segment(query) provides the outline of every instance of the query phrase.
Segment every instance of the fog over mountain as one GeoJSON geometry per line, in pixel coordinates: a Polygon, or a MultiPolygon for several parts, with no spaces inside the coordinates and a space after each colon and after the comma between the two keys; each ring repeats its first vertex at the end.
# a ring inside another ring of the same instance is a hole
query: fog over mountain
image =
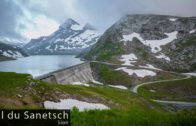
{"type": "Polygon", "coordinates": [[[196,16],[196,7],[195,9],[196,1],[194,0],[144,0],[98,0],[60,0],[56,1],[46,0],[37,1],[33,0],[0,0],[0,18],[1,16],[0,25],[0,39],[10,41],[17,42],[21,41],[23,42],[27,42],[31,39],[49,35],[58,29],[59,25],[63,23],[67,18],[71,18],[79,22],[83,22],[84,23],[88,22],[94,26],[95,26],[102,32],[110,26],[122,16],[128,14],[144,14],[148,13],[169,15],[184,16],[196,16]]]}

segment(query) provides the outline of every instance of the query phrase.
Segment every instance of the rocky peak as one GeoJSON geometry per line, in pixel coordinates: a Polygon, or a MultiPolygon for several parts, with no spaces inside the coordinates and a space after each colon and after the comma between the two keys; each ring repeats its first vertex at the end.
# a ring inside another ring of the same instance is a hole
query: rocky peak
{"type": "Polygon", "coordinates": [[[190,18],[184,17],[169,16],[161,15],[153,15],[147,14],[149,15],[144,15],[140,14],[142,15],[127,15],[120,19],[113,27],[114,30],[121,31],[121,32],[123,35],[130,34],[134,32],[139,33],[143,39],[150,40],[162,39],[168,37],[164,34],[166,33],[170,33],[176,31],[182,32],[187,34],[192,30],[196,28],[195,17],[188,17],[190,18]]]}
{"type": "Polygon", "coordinates": [[[196,17],[181,17],[162,15],[149,15],[151,14],[145,15],[139,14],[137,15],[127,15],[122,18],[113,25],[108,29],[106,31],[100,38],[96,44],[83,58],[89,59],[93,59],[93,61],[96,56],[96,60],[105,61],[119,61],[119,57],[125,54],[129,54],[134,53],[138,58],[137,65],[145,62],[149,64],[152,64],[159,68],[166,70],[180,71],[195,71],[195,67],[196,61],[194,57],[196,53],[195,50],[196,26],[196,17]]]}
{"type": "Polygon", "coordinates": [[[51,55],[57,54],[55,55],[73,54],[77,54],[81,52],[82,50],[87,48],[90,47],[96,43],[99,37],[99,35],[97,31],[95,31],[94,26],[93,28],[90,24],[82,25],[81,25],[72,19],[68,18],[62,25],[60,25],[59,29],[52,34],[48,36],[38,38],[38,39],[31,40],[28,44],[26,44],[24,48],[31,54],[34,55],[38,55],[38,54],[42,55],[46,55],[53,54],[51,55]]]}
{"type": "Polygon", "coordinates": [[[96,28],[90,24],[88,22],[84,27],[83,29],[86,30],[96,30],[96,28]]]}
{"type": "Polygon", "coordinates": [[[79,23],[78,23],[72,19],[70,18],[68,18],[62,25],[61,24],[59,28],[68,29],[70,29],[72,25],[79,25],[79,23]]]}

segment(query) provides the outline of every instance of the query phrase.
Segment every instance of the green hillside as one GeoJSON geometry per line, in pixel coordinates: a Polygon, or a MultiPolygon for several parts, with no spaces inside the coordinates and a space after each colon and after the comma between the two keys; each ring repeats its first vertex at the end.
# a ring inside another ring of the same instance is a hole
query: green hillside
{"type": "Polygon", "coordinates": [[[145,97],[156,99],[171,100],[188,101],[196,101],[195,99],[196,93],[196,77],[192,77],[192,78],[184,80],[174,81],[168,82],[164,82],[156,83],[148,85],[143,86],[140,88],[139,89],[139,94],[140,94],[145,97]]]}
{"type": "Polygon", "coordinates": [[[99,126],[120,126],[118,125],[125,126],[131,125],[138,126],[147,126],[145,125],[154,126],[190,126],[194,126],[196,122],[196,111],[180,111],[176,113],[170,113],[165,111],[159,106],[151,102],[128,91],[96,85],[88,87],[80,86],[62,85],[50,84],[38,81],[32,79],[30,75],[25,74],[7,73],[0,73],[0,107],[10,109],[8,108],[27,109],[25,108],[33,109],[38,108],[43,109],[42,103],[47,100],[59,101],[60,95],[65,94],[71,97],[75,97],[79,100],[83,98],[95,99],[100,102],[110,107],[110,110],[105,110],[103,111],[99,110],[95,110],[80,112],[76,109],[71,111],[71,121],[73,126],[90,126],[94,125],[99,126]]]}

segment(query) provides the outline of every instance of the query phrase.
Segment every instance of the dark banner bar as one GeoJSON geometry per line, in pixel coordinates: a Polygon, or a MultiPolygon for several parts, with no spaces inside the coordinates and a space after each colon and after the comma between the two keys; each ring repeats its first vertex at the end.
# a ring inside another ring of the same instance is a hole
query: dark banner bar
{"type": "Polygon", "coordinates": [[[0,110],[0,126],[70,126],[70,110],[0,110]]]}

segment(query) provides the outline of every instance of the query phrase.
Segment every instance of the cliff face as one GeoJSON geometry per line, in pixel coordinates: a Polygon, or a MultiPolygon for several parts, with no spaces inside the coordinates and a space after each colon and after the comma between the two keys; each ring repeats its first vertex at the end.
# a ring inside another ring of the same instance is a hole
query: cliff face
{"type": "Polygon", "coordinates": [[[109,28],[101,37],[98,41],[89,52],[85,54],[84,58],[93,60],[108,61],[120,61],[123,55],[133,54],[137,57],[137,61],[132,65],[142,65],[151,64],[162,69],[168,70],[179,71],[196,71],[196,41],[196,17],[180,17],[157,15],[127,15],[121,19],[109,28]]]}

